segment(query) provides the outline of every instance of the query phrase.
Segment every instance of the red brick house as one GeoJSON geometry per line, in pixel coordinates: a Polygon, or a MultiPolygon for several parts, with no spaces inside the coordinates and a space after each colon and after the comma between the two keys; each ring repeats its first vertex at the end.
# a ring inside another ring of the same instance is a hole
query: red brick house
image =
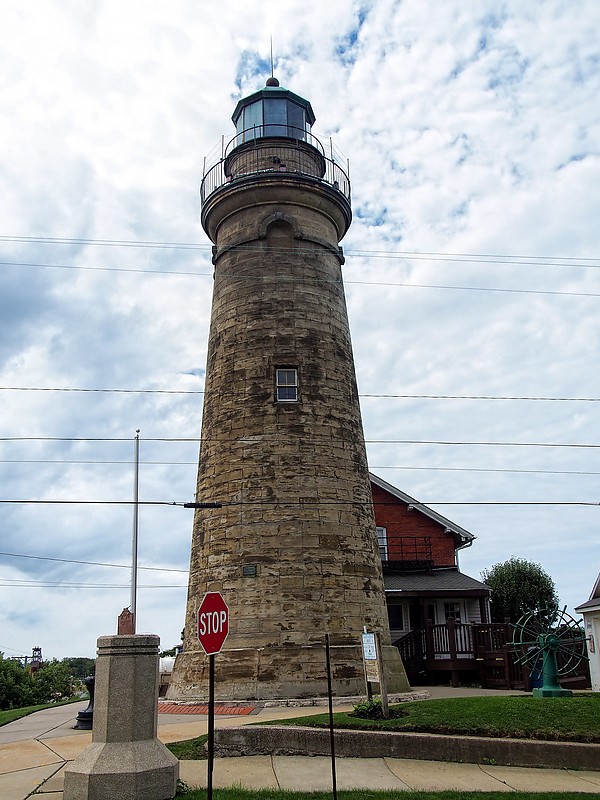
{"type": "MultiPolygon", "coordinates": [[[[455,687],[462,681],[479,681],[483,687],[532,690],[529,669],[517,663],[517,654],[512,644],[513,633],[511,624],[491,624],[489,610],[490,587],[459,571],[458,551],[470,546],[475,539],[474,535],[371,473],[370,478],[392,641],[399,649],[409,680],[413,685],[450,680],[455,687]]],[[[591,684],[586,661],[576,673],[565,679],[571,688],[588,688],[591,684]]],[[[591,600],[576,610],[600,609],[600,577],[591,600]]]]}
{"type": "Polygon", "coordinates": [[[438,626],[452,619],[456,624],[470,623],[488,623],[490,590],[485,584],[459,571],[457,552],[470,546],[475,539],[474,535],[371,473],[371,484],[380,553],[382,562],[392,641],[396,642],[412,631],[424,628],[428,622],[438,626]]]}

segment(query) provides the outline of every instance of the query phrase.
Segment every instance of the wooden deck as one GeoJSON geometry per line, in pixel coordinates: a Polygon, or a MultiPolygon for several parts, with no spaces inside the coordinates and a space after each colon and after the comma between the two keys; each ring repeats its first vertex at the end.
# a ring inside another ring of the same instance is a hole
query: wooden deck
{"type": "MultiPolygon", "coordinates": [[[[399,649],[410,683],[417,685],[443,679],[445,673],[449,675],[452,686],[458,687],[462,682],[475,680],[485,688],[520,689],[531,692],[532,685],[529,671],[516,663],[517,655],[510,644],[513,636],[512,627],[509,623],[469,624],[460,624],[451,619],[444,624],[428,624],[423,628],[412,631],[393,643],[399,649]]],[[[588,664],[585,660],[576,674],[561,679],[561,684],[567,688],[587,688],[591,685],[588,664]]]]}

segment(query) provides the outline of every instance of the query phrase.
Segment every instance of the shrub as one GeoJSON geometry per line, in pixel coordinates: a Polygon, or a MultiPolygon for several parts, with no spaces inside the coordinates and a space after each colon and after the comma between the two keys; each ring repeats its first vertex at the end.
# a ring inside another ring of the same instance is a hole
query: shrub
{"type": "MultiPolygon", "coordinates": [[[[382,701],[378,698],[374,698],[376,699],[363,701],[355,705],[350,715],[358,718],[376,720],[385,718],[383,712],[382,701]]],[[[391,706],[389,709],[389,718],[398,718],[404,716],[408,713],[406,710],[397,708],[391,706]]]]}

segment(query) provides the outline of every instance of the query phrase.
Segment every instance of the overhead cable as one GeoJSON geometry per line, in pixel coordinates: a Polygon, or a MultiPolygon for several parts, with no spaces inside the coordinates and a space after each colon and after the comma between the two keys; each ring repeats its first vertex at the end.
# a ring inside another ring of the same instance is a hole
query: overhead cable
{"type": "MultiPolygon", "coordinates": [[[[487,446],[510,447],[573,448],[595,449],[600,448],[600,444],[584,443],[513,442],[491,441],[465,441],[402,439],[365,439],[365,444],[416,444],[452,446],[487,446]]],[[[131,437],[69,437],[47,436],[9,436],[0,437],[0,441],[8,442],[27,441],[70,442],[132,442],[131,437]]],[[[201,440],[195,437],[147,437],[142,440],[147,443],[155,442],[170,443],[189,443],[198,444],[201,440]]],[[[221,437],[205,438],[202,441],[216,441],[220,443],[238,443],[246,447],[251,443],[245,438],[240,439],[221,437]]],[[[337,441],[332,437],[313,437],[306,440],[315,442],[321,440],[332,442],[337,441]]],[[[256,444],[263,444],[263,440],[252,442],[256,444]]]]}
{"type": "MultiPolygon", "coordinates": [[[[561,266],[571,265],[578,266],[586,266],[585,262],[600,263],[600,258],[568,256],[539,256],[512,254],[466,253],[445,253],[433,251],[408,251],[368,250],[347,248],[344,253],[365,257],[402,258],[456,260],[469,262],[481,260],[496,260],[500,263],[561,266]]],[[[165,242],[59,237],[0,235],[0,241],[10,242],[75,245],[162,249],[199,250],[212,251],[212,245],[207,243],[165,242]]]]}
{"type": "MultiPolygon", "coordinates": [[[[131,564],[117,564],[113,563],[78,560],[36,555],[5,552],[0,552],[0,556],[25,559],[30,559],[63,563],[109,567],[114,568],[121,568],[131,570],[131,564]]],[[[138,566],[138,569],[143,570],[165,572],[187,573],[189,571],[175,568],[158,567],[142,566],[138,566]]]]}
{"type": "MultiPolygon", "coordinates": [[[[600,398],[594,397],[535,396],[511,395],[462,395],[440,394],[415,394],[375,393],[359,393],[359,397],[371,399],[422,399],[445,400],[474,400],[497,401],[523,401],[600,402],[600,398]]],[[[175,389],[147,389],[113,388],[59,387],[18,386],[0,386],[0,391],[64,392],[83,393],[105,393],[199,395],[205,394],[205,390],[175,389]]]]}
{"type": "MultiPolygon", "coordinates": [[[[600,475],[600,471],[527,469],[505,468],[448,467],[434,466],[388,465],[372,465],[369,470],[408,470],[469,472],[482,473],[514,473],[560,475],[600,475]]],[[[135,463],[130,460],[85,460],[63,459],[0,459],[0,463],[17,464],[54,464],[77,465],[117,465],[130,466],[135,463]]],[[[198,461],[149,461],[141,459],[140,466],[197,466],[198,461]]],[[[304,462],[304,466],[318,466],[308,464],[304,462]]]]}

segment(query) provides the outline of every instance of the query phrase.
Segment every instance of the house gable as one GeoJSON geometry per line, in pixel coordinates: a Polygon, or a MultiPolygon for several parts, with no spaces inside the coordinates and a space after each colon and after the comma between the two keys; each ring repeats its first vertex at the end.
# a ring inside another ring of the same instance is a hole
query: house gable
{"type": "Polygon", "coordinates": [[[385,528],[387,545],[384,551],[382,539],[380,545],[384,567],[394,565],[398,568],[405,568],[403,564],[426,569],[456,567],[456,550],[469,546],[475,538],[472,534],[371,473],[370,475],[376,525],[380,528],[385,528]]]}

